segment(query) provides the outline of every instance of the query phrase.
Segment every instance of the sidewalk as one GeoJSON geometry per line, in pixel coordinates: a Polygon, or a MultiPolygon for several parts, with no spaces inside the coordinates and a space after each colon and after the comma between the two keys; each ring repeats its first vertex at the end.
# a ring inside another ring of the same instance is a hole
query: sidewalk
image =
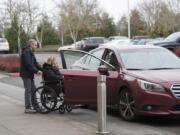
{"type": "Polygon", "coordinates": [[[94,135],[96,130],[96,127],[90,126],[80,122],[71,120],[72,119],[68,118],[68,114],[61,115],[57,112],[44,115],[36,113],[37,114],[24,114],[24,107],[23,94],[24,90],[21,88],[2,83],[0,83],[0,113],[0,135],[94,135]],[[10,96],[3,95],[7,93],[12,92],[10,96]],[[17,96],[16,99],[12,97],[17,96]],[[4,90],[1,89],[4,88],[4,90]]]}
{"type": "MultiPolygon", "coordinates": [[[[73,109],[71,113],[60,114],[57,112],[53,112],[49,114],[44,114],[46,115],[35,113],[37,114],[24,114],[24,88],[22,88],[22,80],[18,76],[16,82],[14,77],[10,77],[8,78],[3,78],[5,83],[0,82],[0,135],[96,135],[97,125],[97,114],[96,110],[90,109],[73,109]]],[[[141,120],[137,122],[128,122],[121,119],[118,114],[113,111],[109,108],[107,118],[107,128],[109,132],[110,130],[110,135],[179,135],[180,131],[179,126],[180,121],[175,119],[151,119],[147,119],[141,120]]],[[[38,76],[37,78],[36,82],[38,82],[38,76]]]]}

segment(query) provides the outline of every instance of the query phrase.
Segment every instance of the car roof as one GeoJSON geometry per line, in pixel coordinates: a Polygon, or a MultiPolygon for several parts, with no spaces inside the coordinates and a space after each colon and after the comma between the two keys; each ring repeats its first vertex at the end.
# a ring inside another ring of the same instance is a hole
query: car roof
{"type": "Polygon", "coordinates": [[[108,48],[114,50],[126,50],[141,49],[165,49],[163,48],[158,46],[150,45],[112,45],[108,46],[103,46],[99,48],[108,48]]]}

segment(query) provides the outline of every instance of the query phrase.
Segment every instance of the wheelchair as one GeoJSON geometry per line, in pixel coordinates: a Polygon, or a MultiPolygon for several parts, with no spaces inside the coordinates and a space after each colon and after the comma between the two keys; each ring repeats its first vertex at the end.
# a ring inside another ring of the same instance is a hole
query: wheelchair
{"type": "Polygon", "coordinates": [[[61,114],[65,113],[65,111],[70,112],[72,111],[72,105],[66,104],[64,102],[65,95],[64,90],[63,79],[58,81],[50,81],[44,80],[42,77],[43,81],[41,82],[42,86],[38,87],[33,93],[32,96],[32,103],[34,107],[37,111],[38,112],[43,114],[48,113],[50,112],[59,110],[60,115],[61,114]]]}

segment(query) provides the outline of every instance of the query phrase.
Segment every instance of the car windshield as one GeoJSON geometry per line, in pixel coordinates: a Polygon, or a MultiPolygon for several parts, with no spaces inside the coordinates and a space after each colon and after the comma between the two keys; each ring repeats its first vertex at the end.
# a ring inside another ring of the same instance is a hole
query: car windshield
{"type": "Polygon", "coordinates": [[[168,41],[176,41],[180,36],[180,32],[176,33],[174,33],[168,36],[165,40],[168,41]]]}
{"type": "Polygon", "coordinates": [[[138,50],[138,49],[136,50],[119,50],[119,53],[121,57],[124,67],[129,70],[148,70],[173,69],[180,69],[180,59],[172,53],[170,51],[162,49],[144,49],[138,50]]]}

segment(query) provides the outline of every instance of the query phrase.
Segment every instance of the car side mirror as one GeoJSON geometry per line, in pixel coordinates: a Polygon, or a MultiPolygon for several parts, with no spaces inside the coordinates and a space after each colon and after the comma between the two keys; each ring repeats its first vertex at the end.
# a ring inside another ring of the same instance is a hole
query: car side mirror
{"type": "Polygon", "coordinates": [[[100,75],[104,75],[109,76],[108,67],[104,66],[106,65],[101,65],[98,69],[98,70],[100,74],[100,75]]]}

